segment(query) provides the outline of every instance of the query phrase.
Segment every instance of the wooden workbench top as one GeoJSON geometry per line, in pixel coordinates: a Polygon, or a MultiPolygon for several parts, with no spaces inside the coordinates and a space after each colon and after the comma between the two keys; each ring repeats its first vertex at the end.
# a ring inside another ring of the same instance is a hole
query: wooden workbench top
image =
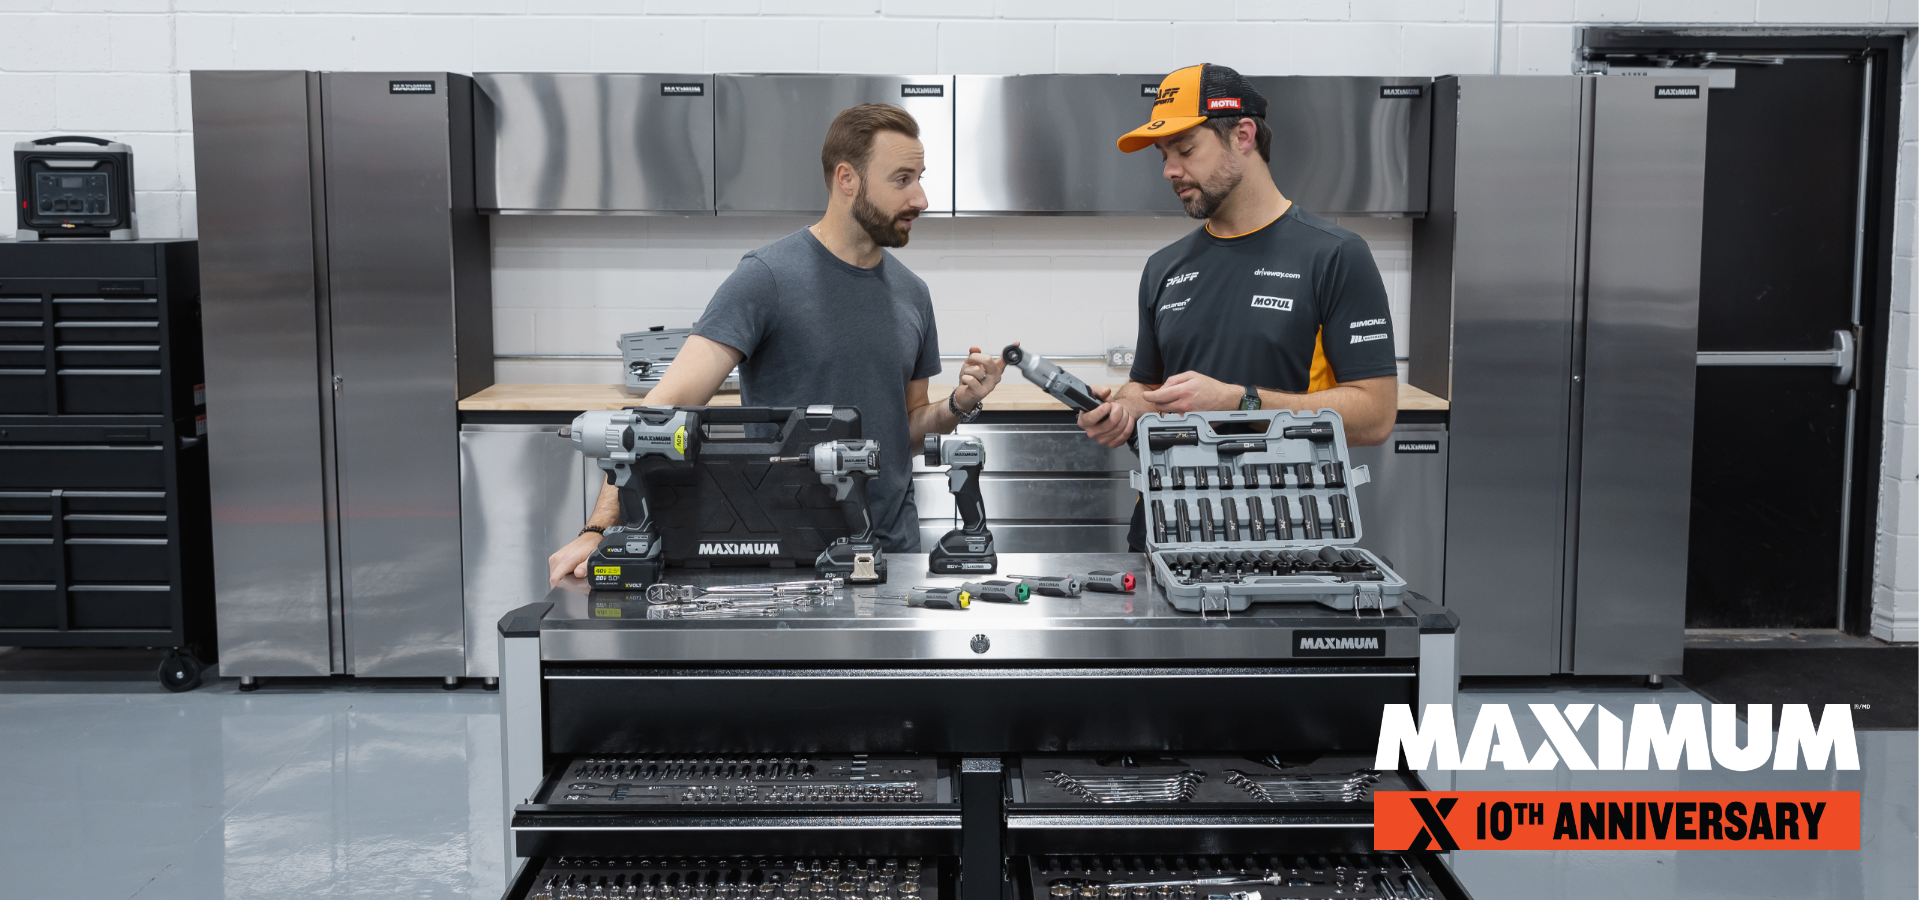
{"type": "MultiPolygon", "coordinates": [[[[458,408],[463,411],[573,411],[617,409],[644,402],[644,398],[627,394],[620,384],[505,384],[493,385],[461,401],[458,408]]],[[[1066,408],[1032,384],[1004,382],[986,399],[987,411],[1054,411],[1066,408]]],[[[1447,410],[1448,401],[1404,383],[1399,385],[1399,410],[1447,410]]],[[[709,406],[736,406],[741,403],[738,392],[724,392],[713,396],[709,406]]]]}

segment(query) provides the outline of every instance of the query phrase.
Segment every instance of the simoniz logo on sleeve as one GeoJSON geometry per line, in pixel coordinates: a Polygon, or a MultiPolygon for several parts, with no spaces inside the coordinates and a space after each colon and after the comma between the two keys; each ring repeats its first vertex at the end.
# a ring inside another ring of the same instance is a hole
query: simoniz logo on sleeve
{"type": "Polygon", "coordinates": [[[1233,109],[1242,109],[1241,100],[1238,98],[1213,98],[1206,101],[1208,110],[1233,109]]]}

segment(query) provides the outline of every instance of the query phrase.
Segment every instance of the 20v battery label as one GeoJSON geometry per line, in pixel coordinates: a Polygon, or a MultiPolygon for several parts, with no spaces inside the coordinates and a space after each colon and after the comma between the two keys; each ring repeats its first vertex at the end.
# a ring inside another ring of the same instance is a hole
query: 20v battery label
{"type": "Polygon", "coordinates": [[[1579,850],[1651,849],[1858,850],[1860,838],[1860,793],[1855,791],[1665,791],[1421,792],[1375,791],[1375,850],[1579,850]]]}

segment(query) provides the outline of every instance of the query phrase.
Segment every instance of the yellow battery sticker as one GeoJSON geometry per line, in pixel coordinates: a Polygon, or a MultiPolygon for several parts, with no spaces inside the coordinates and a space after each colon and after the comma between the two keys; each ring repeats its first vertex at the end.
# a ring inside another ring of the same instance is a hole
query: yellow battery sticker
{"type": "Polygon", "coordinates": [[[687,430],[685,426],[680,426],[673,435],[672,445],[676,453],[684,454],[686,449],[687,440],[686,436],[687,430]]]}
{"type": "Polygon", "coordinates": [[[617,607],[600,607],[593,610],[596,617],[622,617],[622,610],[617,607]]]}
{"type": "Polygon", "coordinates": [[[595,566],[592,573],[596,576],[619,576],[621,573],[621,566],[595,566]]]}

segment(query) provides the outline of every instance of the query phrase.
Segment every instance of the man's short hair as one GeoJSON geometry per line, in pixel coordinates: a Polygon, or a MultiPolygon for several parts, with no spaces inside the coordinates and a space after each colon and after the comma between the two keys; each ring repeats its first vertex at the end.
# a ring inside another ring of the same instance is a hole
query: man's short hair
{"type": "Polygon", "coordinates": [[[1240,122],[1249,120],[1255,123],[1255,147],[1264,162],[1271,163],[1271,146],[1272,132],[1264,118],[1248,117],[1208,118],[1202,125],[1212,130],[1229,148],[1233,147],[1233,134],[1240,122]]]}
{"type": "Polygon", "coordinates": [[[822,148],[821,159],[825,181],[831,189],[836,166],[844,161],[864,178],[866,167],[871,158],[875,135],[884,131],[895,132],[918,140],[919,130],[916,120],[905,110],[889,104],[867,103],[854,106],[840,112],[831,123],[822,148]]]}

